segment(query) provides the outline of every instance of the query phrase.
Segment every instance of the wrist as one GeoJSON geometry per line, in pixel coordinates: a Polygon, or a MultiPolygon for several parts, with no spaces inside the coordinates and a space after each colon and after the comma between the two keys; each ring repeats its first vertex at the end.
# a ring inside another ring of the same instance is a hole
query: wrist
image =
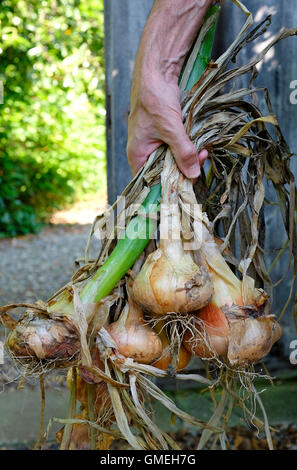
{"type": "Polygon", "coordinates": [[[174,85],[177,87],[177,78],[172,77],[169,79],[164,77],[160,70],[143,67],[140,74],[134,80],[132,84],[130,106],[130,115],[132,115],[135,110],[143,109],[150,114],[158,113],[160,103],[167,89],[174,85]]]}

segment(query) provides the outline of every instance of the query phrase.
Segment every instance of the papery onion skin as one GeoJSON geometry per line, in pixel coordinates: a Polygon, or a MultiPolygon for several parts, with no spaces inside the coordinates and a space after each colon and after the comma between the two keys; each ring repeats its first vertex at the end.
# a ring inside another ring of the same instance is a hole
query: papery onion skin
{"type": "MultiPolygon", "coordinates": [[[[88,384],[94,384],[94,408],[98,417],[105,415],[107,411],[112,409],[112,405],[110,396],[106,382],[95,373],[92,373],[92,369],[81,366],[76,368],[76,399],[80,402],[84,414],[88,417],[88,384]]],[[[89,426],[82,423],[73,426],[73,428],[69,450],[88,450],[90,447],[89,430],[89,426]]],[[[99,433],[97,439],[96,448],[103,450],[108,450],[114,437],[108,434],[103,433],[99,433]]],[[[94,345],[91,351],[92,365],[97,367],[99,369],[104,370],[104,364],[101,360],[99,351],[97,347],[94,345]]],[[[72,368],[68,370],[67,379],[67,386],[71,391],[73,376],[73,370],[72,368]]],[[[57,435],[58,442],[61,442],[64,428],[62,428],[57,435]]],[[[108,420],[109,424],[114,421],[114,417],[109,415],[108,420]]],[[[87,419],[83,416],[77,416],[78,419],[87,419]]]]}
{"type": "MultiPolygon", "coordinates": [[[[81,366],[82,367],[77,367],[76,382],[76,398],[83,406],[86,410],[88,407],[88,384],[95,384],[94,401],[96,411],[99,415],[104,407],[110,408],[111,402],[108,390],[107,384],[99,376],[87,369],[81,366]]],[[[94,346],[91,351],[92,363],[93,365],[102,370],[104,370],[104,365],[100,358],[98,349],[94,346]]],[[[72,369],[69,369],[67,376],[67,385],[70,391],[72,385],[73,371],[72,369]]]]}
{"type": "Polygon", "coordinates": [[[213,288],[210,275],[205,267],[196,265],[189,254],[185,254],[178,263],[174,264],[163,252],[161,248],[150,254],[133,284],[133,298],[145,312],[162,315],[173,312],[185,314],[203,307],[208,304],[213,293],[213,288]]]}
{"type": "MultiPolygon", "coordinates": [[[[237,278],[228,265],[219,250],[218,245],[207,228],[203,226],[203,242],[201,246],[201,251],[204,258],[209,267],[214,286],[214,294],[211,302],[217,307],[218,319],[224,317],[229,326],[225,333],[225,339],[222,345],[220,339],[214,336],[216,331],[209,331],[210,343],[213,342],[213,348],[218,355],[226,354],[229,361],[232,366],[255,363],[263,359],[268,353],[273,345],[281,335],[281,327],[272,316],[269,316],[269,306],[267,294],[261,289],[256,288],[254,280],[246,274],[241,281],[237,278]]],[[[200,356],[201,351],[196,351],[200,356]]],[[[213,320],[209,319],[211,324],[213,320]]]]}
{"type": "MultiPolygon", "coordinates": [[[[83,366],[79,366],[78,369],[79,369],[79,373],[84,381],[90,384],[94,384],[102,382],[103,379],[90,367],[83,366]]],[[[105,367],[103,362],[101,359],[100,354],[98,348],[94,345],[91,350],[91,353],[92,365],[101,370],[104,371],[105,367]]]]}
{"type": "MultiPolygon", "coordinates": [[[[89,425],[84,423],[76,423],[73,424],[70,442],[69,445],[68,450],[90,450],[89,425]]],[[[59,444],[61,444],[64,433],[64,426],[56,434],[56,439],[59,444]]],[[[82,415],[76,415],[73,419],[87,419],[82,415]]]]}
{"type": "Polygon", "coordinates": [[[271,316],[263,316],[265,317],[254,318],[234,319],[230,321],[229,343],[228,350],[228,358],[231,365],[236,366],[259,362],[261,360],[269,353],[273,345],[282,335],[282,329],[279,323],[271,316]]]}
{"type": "Polygon", "coordinates": [[[120,328],[116,325],[111,325],[108,331],[116,343],[120,353],[127,358],[131,358],[137,362],[145,364],[151,364],[155,359],[161,355],[162,351],[159,343],[155,336],[149,331],[149,327],[139,327],[139,325],[131,326],[128,332],[125,328],[120,328]],[[136,341],[132,338],[137,338],[136,341]]]}
{"type": "MultiPolygon", "coordinates": [[[[186,350],[183,346],[180,347],[178,364],[176,370],[179,371],[183,370],[189,363],[192,356],[190,352],[186,350]]],[[[155,362],[151,365],[162,370],[167,370],[172,360],[172,356],[169,351],[162,356],[155,362]]]]}
{"type": "MultiPolygon", "coordinates": [[[[95,384],[94,403],[95,409],[98,415],[100,415],[104,409],[110,408],[111,404],[111,400],[109,395],[108,390],[107,384],[103,381],[95,384]]],[[[79,372],[77,375],[76,388],[76,398],[83,406],[86,410],[88,407],[88,383],[83,380],[79,372]]],[[[71,372],[66,381],[71,380],[71,372]]]]}
{"type": "Polygon", "coordinates": [[[195,328],[199,332],[186,330],[183,340],[183,345],[186,350],[199,357],[210,358],[214,356],[220,356],[226,354],[228,349],[228,341],[229,325],[227,320],[221,309],[212,302],[211,303],[198,312],[196,314],[197,321],[195,323],[195,328]]]}
{"type": "Polygon", "coordinates": [[[7,338],[6,345],[10,352],[19,359],[36,359],[48,361],[57,360],[56,367],[64,367],[76,362],[80,352],[80,343],[78,334],[74,327],[67,321],[48,318],[41,318],[32,312],[26,315],[23,319],[19,321],[15,327],[10,333],[7,338]]]}
{"type": "Polygon", "coordinates": [[[183,344],[185,348],[200,357],[209,358],[226,355],[232,366],[255,363],[263,359],[268,353],[273,345],[281,335],[281,327],[272,317],[266,316],[269,312],[269,305],[266,293],[261,289],[254,288],[254,280],[246,275],[245,282],[245,306],[243,300],[243,283],[234,274],[220,253],[217,245],[208,232],[204,245],[201,250],[204,254],[205,260],[209,265],[214,287],[214,294],[210,304],[197,312],[197,318],[203,322],[203,326],[197,325],[197,330],[201,332],[201,336],[196,331],[191,334],[188,330],[185,335],[183,344]],[[206,334],[206,341],[202,338],[204,329],[206,334]]]}
{"type": "MultiPolygon", "coordinates": [[[[194,332],[186,331],[183,341],[183,346],[194,355],[205,358],[212,358],[226,355],[231,366],[242,366],[259,362],[269,353],[273,345],[282,336],[282,329],[279,323],[270,315],[264,315],[257,318],[248,315],[236,318],[232,314],[225,317],[228,327],[225,326],[222,315],[224,313],[218,309],[218,315],[213,324],[205,323],[203,328],[198,324],[197,327],[201,332],[202,336],[194,332]],[[206,342],[203,337],[203,329],[207,335],[206,342]]],[[[198,314],[198,318],[203,319],[198,314]]],[[[208,317],[208,322],[210,321],[210,317],[208,317]]]]}
{"type": "MultiPolygon", "coordinates": [[[[71,438],[69,445],[68,450],[91,450],[90,434],[89,436],[90,429],[89,425],[85,423],[75,423],[72,428],[71,438]]],[[[99,433],[97,437],[96,449],[101,450],[109,450],[110,446],[112,442],[115,438],[111,435],[106,433],[99,433]]],[[[59,444],[61,444],[64,432],[64,426],[56,434],[56,439],[59,444]]],[[[76,415],[73,419],[82,419],[86,420],[88,418],[83,415],[76,415]]]]}
{"type": "Polygon", "coordinates": [[[141,310],[130,297],[128,302],[122,312],[119,319],[115,322],[107,326],[106,329],[115,342],[119,351],[123,356],[131,358],[137,362],[145,364],[150,364],[161,356],[162,352],[162,344],[160,339],[150,326],[146,324],[141,310]]]}
{"type": "MultiPolygon", "coordinates": [[[[162,342],[162,346],[163,350],[161,357],[155,362],[152,365],[162,370],[167,370],[172,361],[172,354],[169,348],[170,346],[170,342],[167,335],[166,330],[165,324],[162,322],[156,324],[154,328],[157,332],[162,342]]],[[[191,358],[191,353],[188,351],[181,345],[179,352],[178,363],[176,368],[177,372],[183,370],[188,364],[191,358]]]]}

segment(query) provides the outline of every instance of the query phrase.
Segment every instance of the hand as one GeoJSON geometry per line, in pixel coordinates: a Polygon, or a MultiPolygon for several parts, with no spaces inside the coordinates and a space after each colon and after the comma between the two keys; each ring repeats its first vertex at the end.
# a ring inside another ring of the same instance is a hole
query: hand
{"type": "Polygon", "coordinates": [[[169,145],[179,168],[186,177],[191,178],[197,178],[200,174],[200,169],[208,155],[207,150],[202,150],[199,154],[187,135],[183,126],[181,109],[180,104],[180,91],[175,77],[171,77],[169,81],[159,73],[150,75],[149,74],[141,79],[141,74],[138,79],[136,74],[132,87],[131,96],[131,109],[128,124],[128,136],[127,153],[129,164],[134,175],[141,168],[151,153],[156,149],[164,142],[169,145]]]}
{"type": "Polygon", "coordinates": [[[186,56],[196,36],[205,14],[213,0],[155,0],[153,7],[144,29],[137,54],[131,91],[130,112],[128,126],[127,156],[133,175],[141,168],[151,153],[159,147],[164,142],[169,145],[180,169],[187,178],[197,178],[200,173],[200,168],[208,155],[207,150],[202,150],[199,154],[187,135],[183,126],[180,102],[180,91],[178,85],[178,78],[186,56]]]}

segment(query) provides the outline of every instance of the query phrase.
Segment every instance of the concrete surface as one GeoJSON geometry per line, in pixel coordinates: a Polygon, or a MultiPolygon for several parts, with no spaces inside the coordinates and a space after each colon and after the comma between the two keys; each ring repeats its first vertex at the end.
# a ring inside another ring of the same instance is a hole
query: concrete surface
{"type": "MultiPolygon", "coordinates": [[[[40,415],[40,394],[37,386],[32,389],[6,391],[0,394],[0,448],[26,448],[34,445],[38,436],[40,415]]],[[[287,424],[286,425],[297,423],[297,408],[296,404],[297,394],[297,384],[296,373],[283,373],[283,379],[279,378],[274,386],[260,380],[257,385],[258,391],[266,389],[261,396],[271,425],[287,424]]],[[[191,388],[168,392],[169,396],[173,399],[180,408],[203,420],[209,420],[213,409],[209,394],[204,392],[203,389],[191,388]]],[[[46,389],[46,400],[45,427],[51,417],[65,418],[67,408],[68,394],[67,389],[46,389]]],[[[154,404],[155,418],[158,424],[167,432],[173,432],[185,427],[194,431],[194,427],[183,424],[179,419],[173,420],[169,412],[159,404],[154,404]]],[[[230,426],[246,426],[240,409],[236,406],[229,422],[230,426]]],[[[50,434],[49,442],[55,442],[55,433],[62,425],[55,424],[50,434]]]]}

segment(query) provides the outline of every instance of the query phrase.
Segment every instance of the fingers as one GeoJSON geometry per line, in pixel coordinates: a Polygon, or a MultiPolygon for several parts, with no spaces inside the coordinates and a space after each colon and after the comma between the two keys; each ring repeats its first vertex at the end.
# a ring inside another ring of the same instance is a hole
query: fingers
{"type": "Polygon", "coordinates": [[[128,138],[127,150],[128,163],[134,176],[145,163],[151,153],[159,147],[164,142],[168,144],[172,152],[178,166],[182,173],[188,178],[193,179],[197,179],[201,172],[200,168],[208,156],[208,152],[205,149],[199,152],[197,150],[190,140],[185,130],[180,116],[176,113],[173,119],[164,121],[158,131],[152,126],[151,134],[147,135],[147,132],[131,132],[132,137],[128,138]],[[155,134],[153,139],[152,137],[153,132],[155,134]]]}
{"type": "Polygon", "coordinates": [[[182,173],[188,178],[193,179],[198,177],[201,172],[200,167],[208,156],[208,152],[204,150],[199,154],[187,135],[181,122],[181,126],[179,126],[179,132],[174,135],[172,139],[168,143],[175,158],[177,164],[182,173]]]}
{"type": "MultiPolygon", "coordinates": [[[[200,175],[201,171],[200,169],[203,165],[208,156],[207,150],[203,149],[199,154],[194,146],[191,142],[186,134],[183,139],[184,140],[172,141],[171,145],[169,144],[176,161],[179,168],[185,176],[191,179],[195,179],[200,175]]],[[[149,144],[145,146],[127,144],[127,151],[128,160],[133,176],[134,176],[145,163],[150,154],[160,146],[162,142],[161,141],[153,144],[149,144]]]]}
{"type": "Polygon", "coordinates": [[[151,153],[155,150],[160,146],[162,142],[157,142],[153,144],[141,145],[128,141],[126,150],[129,164],[131,170],[134,177],[139,170],[144,165],[151,153]]]}
{"type": "Polygon", "coordinates": [[[204,149],[199,153],[198,158],[200,163],[200,167],[202,167],[205,161],[208,157],[208,151],[205,149],[204,149]]]}
{"type": "Polygon", "coordinates": [[[129,150],[129,149],[127,145],[127,154],[129,165],[131,169],[133,176],[137,175],[136,174],[139,170],[144,164],[147,158],[132,149],[129,150]]]}

